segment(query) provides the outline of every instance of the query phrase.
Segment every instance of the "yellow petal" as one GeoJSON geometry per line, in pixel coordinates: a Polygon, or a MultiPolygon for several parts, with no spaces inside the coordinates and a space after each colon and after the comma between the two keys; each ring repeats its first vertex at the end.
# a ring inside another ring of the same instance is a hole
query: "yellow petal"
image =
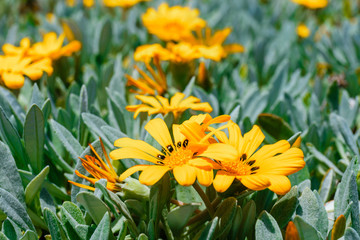
{"type": "Polygon", "coordinates": [[[173,167],[173,173],[176,180],[180,185],[185,186],[189,186],[193,184],[195,182],[196,178],[196,171],[195,167],[190,166],[186,164],[185,165],[173,167]]]}
{"type": "Polygon", "coordinates": [[[157,163],[160,159],[159,159],[154,156],[148,154],[139,149],[135,148],[126,147],[126,148],[117,149],[110,152],[110,157],[114,160],[124,159],[129,158],[133,158],[142,159],[153,163],[157,163]]]}
{"type": "Polygon", "coordinates": [[[222,161],[233,161],[239,158],[239,156],[237,150],[232,146],[227,144],[221,143],[216,143],[214,144],[210,144],[206,150],[202,153],[198,155],[200,155],[206,157],[211,158],[215,160],[222,161]]]}
{"type": "Polygon", "coordinates": [[[136,165],[134,166],[129,168],[125,171],[119,176],[119,181],[124,181],[125,179],[133,174],[138,171],[142,171],[146,169],[150,166],[153,166],[151,165],[136,165]]]}
{"type": "Polygon", "coordinates": [[[269,187],[271,183],[270,183],[269,179],[265,176],[264,175],[254,174],[255,175],[237,176],[238,181],[239,179],[243,185],[250,189],[258,191],[258,190],[262,190],[269,187]]]}
{"type": "Polygon", "coordinates": [[[180,125],[176,124],[173,124],[172,129],[173,127],[173,134],[176,148],[178,148],[178,146],[177,146],[180,141],[180,144],[182,144],[186,138],[181,132],[180,129],[180,125]]]}
{"type": "Polygon", "coordinates": [[[170,170],[170,168],[166,166],[159,166],[153,165],[151,166],[150,166],[146,169],[140,174],[139,181],[143,184],[148,185],[152,185],[154,184],[161,179],[166,172],[170,170]]]}
{"type": "Polygon", "coordinates": [[[122,148],[124,147],[128,147],[137,148],[153,156],[157,156],[162,153],[157,149],[145,142],[141,140],[136,140],[129,138],[120,138],[114,142],[114,146],[122,148]]]}
{"type": "Polygon", "coordinates": [[[161,146],[165,148],[169,145],[173,146],[173,144],[168,128],[166,124],[163,119],[157,118],[149,121],[144,127],[149,133],[161,146]]]}
{"type": "Polygon", "coordinates": [[[197,103],[191,104],[190,103],[189,108],[196,111],[210,112],[214,111],[213,110],[209,103],[205,102],[203,103],[197,103]]]}
{"type": "Polygon", "coordinates": [[[161,104],[159,102],[155,97],[142,95],[137,95],[136,98],[140,100],[144,103],[148,104],[155,108],[160,109],[158,108],[162,108],[161,104]]]}
{"type": "Polygon", "coordinates": [[[87,185],[82,184],[72,181],[69,180],[68,182],[72,184],[81,188],[87,189],[93,191],[95,191],[95,188],[93,187],[91,187],[87,185]]]}
{"type": "MultiPolygon", "coordinates": [[[[241,147],[244,143],[244,141],[241,132],[240,127],[236,124],[235,123],[229,126],[231,127],[228,128],[229,134],[229,143],[237,149],[241,148],[241,147]]],[[[232,122],[231,120],[228,122],[232,122]]]]}
{"type": "Polygon", "coordinates": [[[244,153],[247,155],[248,159],[261,144],[263,141],[265,137],[263,133],[261,132],[260,128],[256,125],[254,125],[252,129],[247,133],[244,136],[244,143],[240,151],[240,153],[244,153]]]}
{"type": "Polygon", "coordinates": [[[290,144],[285,140],[281,140],[277,142],[276,143],[262,146],[259,150],[250,157],[250,159],[253,159],[257,161],[259,165],[260,164],[262,160],[263,161],[267,159],[276,155],[277,154],[282,153],[289,149],[290,148],[290,144]]]}
{"type": "Polygon", "coordinates": [[[206,170],[215,169],[220,169],[221,167],[220,165],[209,159],[205,158],[200,158],[200,157],[198,158],[194,158],[188,161],[188,164],[195,167],[206,170]]]}
{"type": "Polygon", "coordinates": [[[23,75],[14,73],[10,73],[4,72],[1,76],[4,83],[6,87],[10,88],[11,89],[17,89],[21,88],[24,84],[24,80],[25,80],[23,75]]]}
{"type": "Polygon", "coordinates": [[[190,96],[180,102],[179,105],[179,107],[183,107],[188,108],[191,104],[195,103],[199,103],[201,101],[200,99],[193,96],[190,96]]]}
{"type": "Polygon", "coordinates": [[[230,44],[223,46],[224,49],[227,54],[238,53],[244,52],[245,50],[244,46],[243,46],[240,44],[230,44]]]}
{"type": "Polygon", "coordinates": [[[286,193],[290,191],[291,187],[291,183],[289,179],[285,176],[277,175],[272,175],[267,177],[269,178],[271,184],[269,187],[269,189],[277,194],[281,195],[285,195],[286,193]]]}
{"type": "Polygon", "coordinates": [[[170,104],[172,107],[177,106],[178,106],[180,102],[185,96],[185,94],[178,92],[171,98],[170,103],[170,104]]]}
{"type": "Polygon", "coordinates": [[[224,171],[218,171],[213,182],[213,185],[216,191],[219,192],[225,192],[230,186],[234,180],[235,178],[235,176],[231,175],[224,171]]]}
{"type": "Polygon", "coordinates": [[[208,170],[207,170],[196,168],[197,179],[200,184],[206,187],[210,186],[212,184],[214,175],[212,169],[208,170]]]}

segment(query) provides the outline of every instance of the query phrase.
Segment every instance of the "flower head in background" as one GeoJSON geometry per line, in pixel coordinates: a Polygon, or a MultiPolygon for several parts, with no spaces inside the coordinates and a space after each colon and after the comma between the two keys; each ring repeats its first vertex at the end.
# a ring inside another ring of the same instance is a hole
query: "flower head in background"
{"type": "Polygon", "coordinates": [[[169,7],[167,3],[162,3],[156,11],[154,8],[149,8],[145,14],[143,14],[142,19],[143,23],[150,33],[155,35],[162,40],[169,41],[173,40],[175,41],[179,41],[190,36],[192,31],[205,26],[206,24],[205,20],[201,19],[199,16],[199,11],[196,9],[190,9],[189,7],[185,7],[177,6],[169,7]]]}
{"type": "Polygon", "coordinates": [[[134,60],[148,63],[155,58],[157,58],[161,61],[167,61],[173,59],[173,55],[168,49],[164,48],[159,44],[150,44],[146,45],[142,45],[136,48],[135,52],[134,53],[134,60]]]}
{"type": "Polygon", "coordinates": [[[299,4],[311,9],[317,9],[326,7],[328,4],[328,0],[292,0],[292,2],[299,4]]]}
{"type": "Polygon", "coordinates": [[[309,28],[304,24],[299,24],[297,27],[296,32],[297,30],[297,35],[302,38],[306,38],[310,36],[311,32],[309,28]]]}
{"type": "Polygon", "coordinates": [[[83,0],[83,4],[86,8],[90,8],[94,6],[95,4],[95,0],[83,0]]]}
{"type": "Polygon", "coordinates": [[[154,69],[150,66],[150,64],[146,62],[145,64],[147,69],[152,77],[152,78],[138,67],[136,65],[135,68],[140,74],[142,78],[135,79],[129,75],[125,75],[128,81],[126,86],[131,86],[136,88],[134,89],[130,89],[130,92],[133,92],[139,94],[145,94],[156,95],[154,94],[162,95],[166,92],[167,88],[167,83],[165,74],[162,69],[159,60],[157,56],[155,56],[154,61],[153,61],[158,73],[156,73],[154,69]]]}
{"type": "Polygon", "coordinates": [[[187,186],[192,185],[197,178],[199,183],[205,186],[211,185],[213,178],[213,167],[214,163],[210,158],[219,158],[222,160],[230,159],[237,154],[235,150],[228,145],[220,143],[216,143],[210,144],[207,135],[201,140],[203,144],[199,147],[199,145],[193,146],[191,143],[180,131],[179,125],[173,124],[172,128],[173,132],[174,140],[172,139],[166,124],[162,119],[158,118],[150,120],[145,127],[148,132],[162,147],[162,152],[145,142],[140,140],[135,140],[128,138],[122,138],[115,141],[114,145],[120,148],[110,152],[110,157],[114,160],[132,158],[142,159],[154,164],[152,165],[137,165],[128,169],[120,175],[120,180],[124,180],[135,172],[142,171],[138,180],[143,184],[148,185],[153,185],[162,178],[165,173],[172,171],[176,180],[180,185],[187,186]],[[194,167],[191,162],[197,162],[202,167],[194,167]]]}
{"type": "Polygon", "coordinates": [[[45,58],[49,58],[53,60],[56,60],[63,56],[69,56],[73,53],[79,51],[81,48],[81,44],[80,42],[75,40],[70,42],[68,45],[63,46],[64,38],[65,40],[65,34],[61,34],[58,38],[55,32],[52,32],[45,34],[42,42],[38,42],[32,45],[32,46],[28,51],[26,55],[35,59],[45,58]]]}
{"type": "Polygon", "coordinates": [[[2,46],[2,49],[5,55],[12,55],[25,56],[30,48],[31,45],[30,40],[27,36],[20,41],[20,46],[18,47],[11,44],[7,43],[2,46]]]}
{"type": "Polygon", "coordinates": [[[303,152],[298,148],[290,146],[289,142],[282,140],[270,145],[265,145],[259,148],[265,137],[258,126],[254,126],[251,131],[242,136],[239,126],[234,123],[229,128],[229,137],[223,132],[216,132],[215,135],[219,141],[230,145],[237,149],[239,157],[230,161],[218,161],[221,168],[217,173],[213,183],[215,189],[219,192],[224,192],[229,188],[235,178],[248,188],[254,190],[262,190],[267,188],[276,193],[282,195],[288,192],[291,188],[291,184],[287,176],[301,170],[305,165],[303,152]]]}
{"type": "Polygon", "coordinates": [[[103,0],[104,5],[107,7],[116,7],[129,8],[141,2],[148,1],[150,0],[103,0]]]}
{"type": "MultiPolygon", "coordinates": [[[[104,162],[100,156],[92,146],[93,145],[89,145],[92,151],[95,156],[86,155],[84,159],[80,158],[83,166],[86,170],[88,172],[93,176],[89,177],[82,174],[77,170],[75,172],[77,176],[86,180],[94,185],[97,181],[103,178],[107,180],[107,187],[110,191],[117,192],[121,190],[119,178],[116,172],[111,163],[103,143],[101,139],[100,140],[102,150],[106,160],[107,164],[104,162]]],[[[78,183],[73,181],[68,181],[71,183],[79,187],[87,189],[93,191],[96,189],[90,186],[78,183]]]]}
{"type": "Polygon", "coordinates": [[[142,102],[142,104],[136,105],[127,106],[126,109],[131,112],[135,112],[134,117],[135,119],[140,112],[147,112],[149,115],[161,113],[161,114],[165,115],[172,112],[176,120],[179,116],[179,115],[188,109],[197,110],[195,111],[211,112],[212,108],[209,103],[200,103],[201,100],[197,98],[192,96],[185,98],[185,94],[177,92],[170,100],[170,104],[168,99],[164,97],[160,96],[151,96],[137,95],[136,98],[142,102]]]}
{"type": "Polygon", "coordinates": [[[32,80],[38,80],[43,74],[44,71],[49,75],[51,75],[53,71],[51,64],[51,60],[49,58],[45,58],[34,62],[31,58],[23,57],[20,55],[15,56],[0,56],[0,81],[7,87],[11,89],[17,89],[21,88],[24,84],[25,76],[29,77],[32,80]]]}

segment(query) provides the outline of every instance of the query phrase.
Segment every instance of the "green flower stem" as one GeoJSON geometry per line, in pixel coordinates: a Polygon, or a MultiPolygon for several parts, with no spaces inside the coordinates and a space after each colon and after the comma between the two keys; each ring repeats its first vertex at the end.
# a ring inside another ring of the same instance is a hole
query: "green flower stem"
{"type": "MultiPolygon", "coordinates": [[[[198,214],[193,217],[188,221],[187,226],[191,225],[199,221],[204,219],[204,218],[208,217],[209,213],[208,213],[207,209],[198,214]]],[[[222,198],[218,196],[218,197],[215,198],[211,204],[213,208],[216,208],[221,201],[222,198]]]]}
{"type": "Polygon", "coordinates": [[[194,189],[197,191],[199,195],[202,199],[205,204],[206,207],[208,212],[209,212],[210,217],[213,218],[213,217],[215,213],[214,209],[209,199],[205,193],[197,182],[196,181],[193,185],[194,189]]]}

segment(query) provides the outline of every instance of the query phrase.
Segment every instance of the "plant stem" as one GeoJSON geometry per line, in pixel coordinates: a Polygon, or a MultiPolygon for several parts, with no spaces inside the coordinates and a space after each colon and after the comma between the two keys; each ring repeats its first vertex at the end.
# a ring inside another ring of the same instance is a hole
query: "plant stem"
{"type": "Polygon", "coordinates": [[[198,192],[199,195],[202,199],[208,211],[211,218],[213,218],[214,214],[215,214],[214,209],[209,199],[205,193],[197,182],[196,181],[193,185],[194,189],[198,192]]]}
{"type": "MultiPolygon", "coordinates": [[[[191,225],[203,219],[208,217],[209,215],[208,216],[208,212],[209,211],[206,210],[202,211],[202,212],[198,214],[193,217],[188,221],[187,226],[191,225]]],[[[221,201],[221,196],[220,198],[219,196],[215,198],[211,204],[213,208],[216,208],[221,201]]]]}

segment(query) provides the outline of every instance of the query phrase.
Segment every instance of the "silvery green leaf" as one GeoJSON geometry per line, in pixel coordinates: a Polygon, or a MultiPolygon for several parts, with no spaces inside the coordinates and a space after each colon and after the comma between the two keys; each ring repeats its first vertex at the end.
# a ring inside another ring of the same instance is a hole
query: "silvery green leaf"
{"type": "Polygon", "coordinates": [[[270,214],[265,211],[262,211],[257,221],[256,220],[255,231],[255,235],[256,239],[267,239],[282,240],[282,236],[281,231],[276,221],[270,214]]]}

